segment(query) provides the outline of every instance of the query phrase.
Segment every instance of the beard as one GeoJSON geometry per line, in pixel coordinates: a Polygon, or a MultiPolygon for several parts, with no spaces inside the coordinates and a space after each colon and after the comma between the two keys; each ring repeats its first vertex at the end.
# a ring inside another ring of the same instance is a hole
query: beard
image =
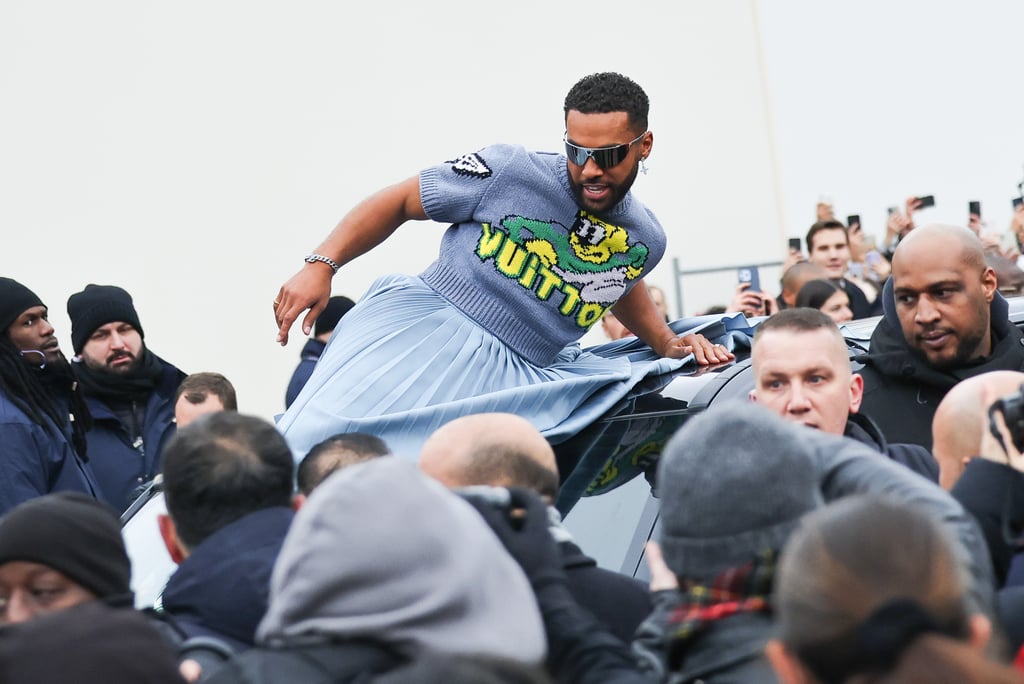
{"type": "Polygon", "coordinates": [[[141,359],[130,352],[124,351],[119,351],[113,353],[107,357],[103,366],[98,369],[106,373],[114,375],[131,375],[138,367],[141,359]],[[122,363],[114,366],[114,362],[125,358],[129,359],[129,363],[122,363]]]}
{"type": "Polygon", "coordinates": [[[965,332],[963,334],[957,333],[957,345],[952,356],[948,357],[936,357],[919,348],[913,350],[932,367],[938,370],[946,370],[960,368],[968,365],[973,361],[985,356],[979,350],[985,337],[987,322],[986,324],[965,332]]]}
{"type": "Polygon", "coordinates": [[[599,215],[612,209],[619,204],[632,187],[639,171],[639,162],[634,164],[631,174],[621,183],[615,184],[606,182],[601,184],[607,185],[611,191],[609,197],[598,204],[593,203],[585,197],[583,190],[584,183],[577,183],[569,173],[569,180],[573,195],[578,206],[592,213],[599,215]]]}

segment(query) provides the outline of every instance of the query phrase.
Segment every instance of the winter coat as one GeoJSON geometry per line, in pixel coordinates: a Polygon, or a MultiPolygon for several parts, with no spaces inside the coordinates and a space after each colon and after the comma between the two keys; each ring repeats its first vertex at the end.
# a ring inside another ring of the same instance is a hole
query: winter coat
{"type": "Polygon", "coordinates": [[[271,572],[294,515],[290,508],[272,507],[251,513],[222,528],[196,546],[169,579],[161,599],[162,610],[171,616],[187,637],[208,636],[223,639],[237,651],[246,649],[254,643],[255,631],[267,608],[271,572]]]}
{"type": "Polygon", "coordinates": [[[175,432],[174,413],[175,394],[185,374],[174,366],[158,358],[163,367],[157,386],[147,399],[141,442],[133,442],[128,430],[110,407],[100,399],[86,394],[86,401],[93,418],[93,426],[87,434],[88,452],[91,466],[98,482],[102,498],[119,511],[124,511],[134,501],[141,489],[160,471],[162,450],[175,432]]]}
{"type": "Polygon", "coordinates": [[[558,544],[561,553],[569,591],[580,605],[587,609],[614,634],[627,643],[632,640],[638,626],[653,611],[653,600],[645,583],[623,574],[599,567],[595,560],[586,555],[572,541],[563,541],[558,544]]]}
{"type": "Polygon", "coordinates": [[[843,435],[872,447],[892,460],[906,467],[932,482],[938,483],[939,473],[938,463],[929,451],[922,446],[915,444],[889,444],[873,420],[864,414],[851,414],[843,435]]]}
{"type": "Polygon", "coordinates": [[[312,337],[305,344],[301,352],[301,359],[291,378],[287,389],[285,402],[286,407],[290,407],[297,397],[313,372],[315,366],[327,344],[312,337]]]}
{"type": "Polygon", "coordinates": [[[886,311],[872,334],[869,352],[853,359],[865,366],[858,372],[864,379],[864,395],[861,411],[873,419],[890,442],[919,444],[930,450],[932,446],[931,425],[936,408],[949,389],[961,380],[996,370],[1024,371],[1024,337],[1019,329],[1008,321],[1008,302],[997,292],[990,306],[992,349],[990,356],[953,369],[938,369],[931,367],[921,355],[911,350],[905,340],[895,311],[891,280],[885,284],[882,295],[886,311]]]}
{"type": "MultiPolygon", "coordinates": [[[[0,390],[0,516],[21,502],[49,493],[59,491],[77,491],[96,497],[99,490],[89,464],[77,454],[72,442],[72,429],[69,421],[49,429],[35,422],[19,408],[4,391],[0,390]]],[[[61,415],[66,415],[68,411],[66,405],[61,415]]]]}

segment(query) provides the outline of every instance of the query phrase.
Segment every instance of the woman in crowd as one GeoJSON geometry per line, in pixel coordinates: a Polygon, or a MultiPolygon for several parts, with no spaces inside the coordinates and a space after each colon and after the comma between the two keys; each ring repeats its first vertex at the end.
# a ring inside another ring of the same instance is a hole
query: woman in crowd
{"type": "Polygon", "coordinates": [[[837,325],[853,320],[853,314],[850,308],[850,300],[846,292],[830,281],[825,279],[815,279],[804,284],[798,293],[796,301],[796,307],[806,307],[818,309],[830,317],[837,325]]]}
{"type": "Polygon", "coordinates": [[[841,500],[805,517],[783,551],[775,589],[775,603],[779,637],[769,643],[766,653],[783,684],[918,682],[933,684],[1023,682],[1024,678],[1015,670],[987,659],[985,653],[991,629],[988,619],[970,609],[966,596],[967,583],[952,544],[935,521],[924,513],[888,499],[862,495],[841,500]]]}

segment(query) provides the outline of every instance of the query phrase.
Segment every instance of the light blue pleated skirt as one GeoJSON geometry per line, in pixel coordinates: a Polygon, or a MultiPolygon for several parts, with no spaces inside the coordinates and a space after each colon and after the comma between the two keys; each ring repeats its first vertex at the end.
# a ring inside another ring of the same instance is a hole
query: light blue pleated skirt
{"type": "Polygon", "coordinates": [[[278,429],[284,434],[297,460],[302,458],[312,446],[332,435],[348,432],[370,433],[384,439],[394,454],[415,460],[425,439],[438,427],[456,418],[474,413],[507,412],[527,418],[553,445],[570,437],[605,413],[645,376],[671,371],[693,361],[692,357],[677,360],[660,358],[634,337],[582,351],[576,344],[565,348],[551,365],[540,368],[521,357],[430,288],[417,276],[393,275],[379,278],[359,303],[342,318],[308,382],[290,408],[278,418],[278,429]]]}

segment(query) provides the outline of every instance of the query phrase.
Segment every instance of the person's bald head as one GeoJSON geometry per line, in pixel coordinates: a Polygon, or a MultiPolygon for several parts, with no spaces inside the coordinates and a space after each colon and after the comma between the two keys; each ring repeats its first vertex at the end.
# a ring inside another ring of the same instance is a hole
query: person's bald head
{"type": "Polygon", "coordinates": [[[894,273],[898,265],[902,268],[910,268],[922,255],[933,252],[938,249],[947,250],[942,253],[950,260],[962,263],[973,271],[979,273],[987,267],[983,246],[976,234],[966,227],[948,224],[929,224],[910,232],[898,245],[893,255],[892,265],[894,273]]]}
{"type": "Polygon", "coordinates": [[[795,307],[796,297],[803,285],[812,280],[828,278],[828,274],[824,267],[809,261],[804,261],[795,264],[785,271],[781,280],[782,291],[781,295],[788,308],[795,307]]]}
{"type": "Polygon", "coordinates": [[[959,478],[969,460],[979,454],[988,408],[983,398],[987,395],[995,400],[1019,391],[1024,379],[1024,373],[1013,371],[992,371],[960,381],[945,396],[938,406],[932,422],[933,454],[939,465],[941,486],[949,491],[959,478]]]}
{"type": "Polygon", "coordinates": [[[510,486],[527,488],[552,501],[556,498],[559,480],[555,455],[549,443],[532,424],[517,415],[505,413],[486,413],[466,416],[451,421],[434,432],[428,439],[421,450],[419,464],[421,470],[446,486],[454,488],[475,485],[510,486]]]}

